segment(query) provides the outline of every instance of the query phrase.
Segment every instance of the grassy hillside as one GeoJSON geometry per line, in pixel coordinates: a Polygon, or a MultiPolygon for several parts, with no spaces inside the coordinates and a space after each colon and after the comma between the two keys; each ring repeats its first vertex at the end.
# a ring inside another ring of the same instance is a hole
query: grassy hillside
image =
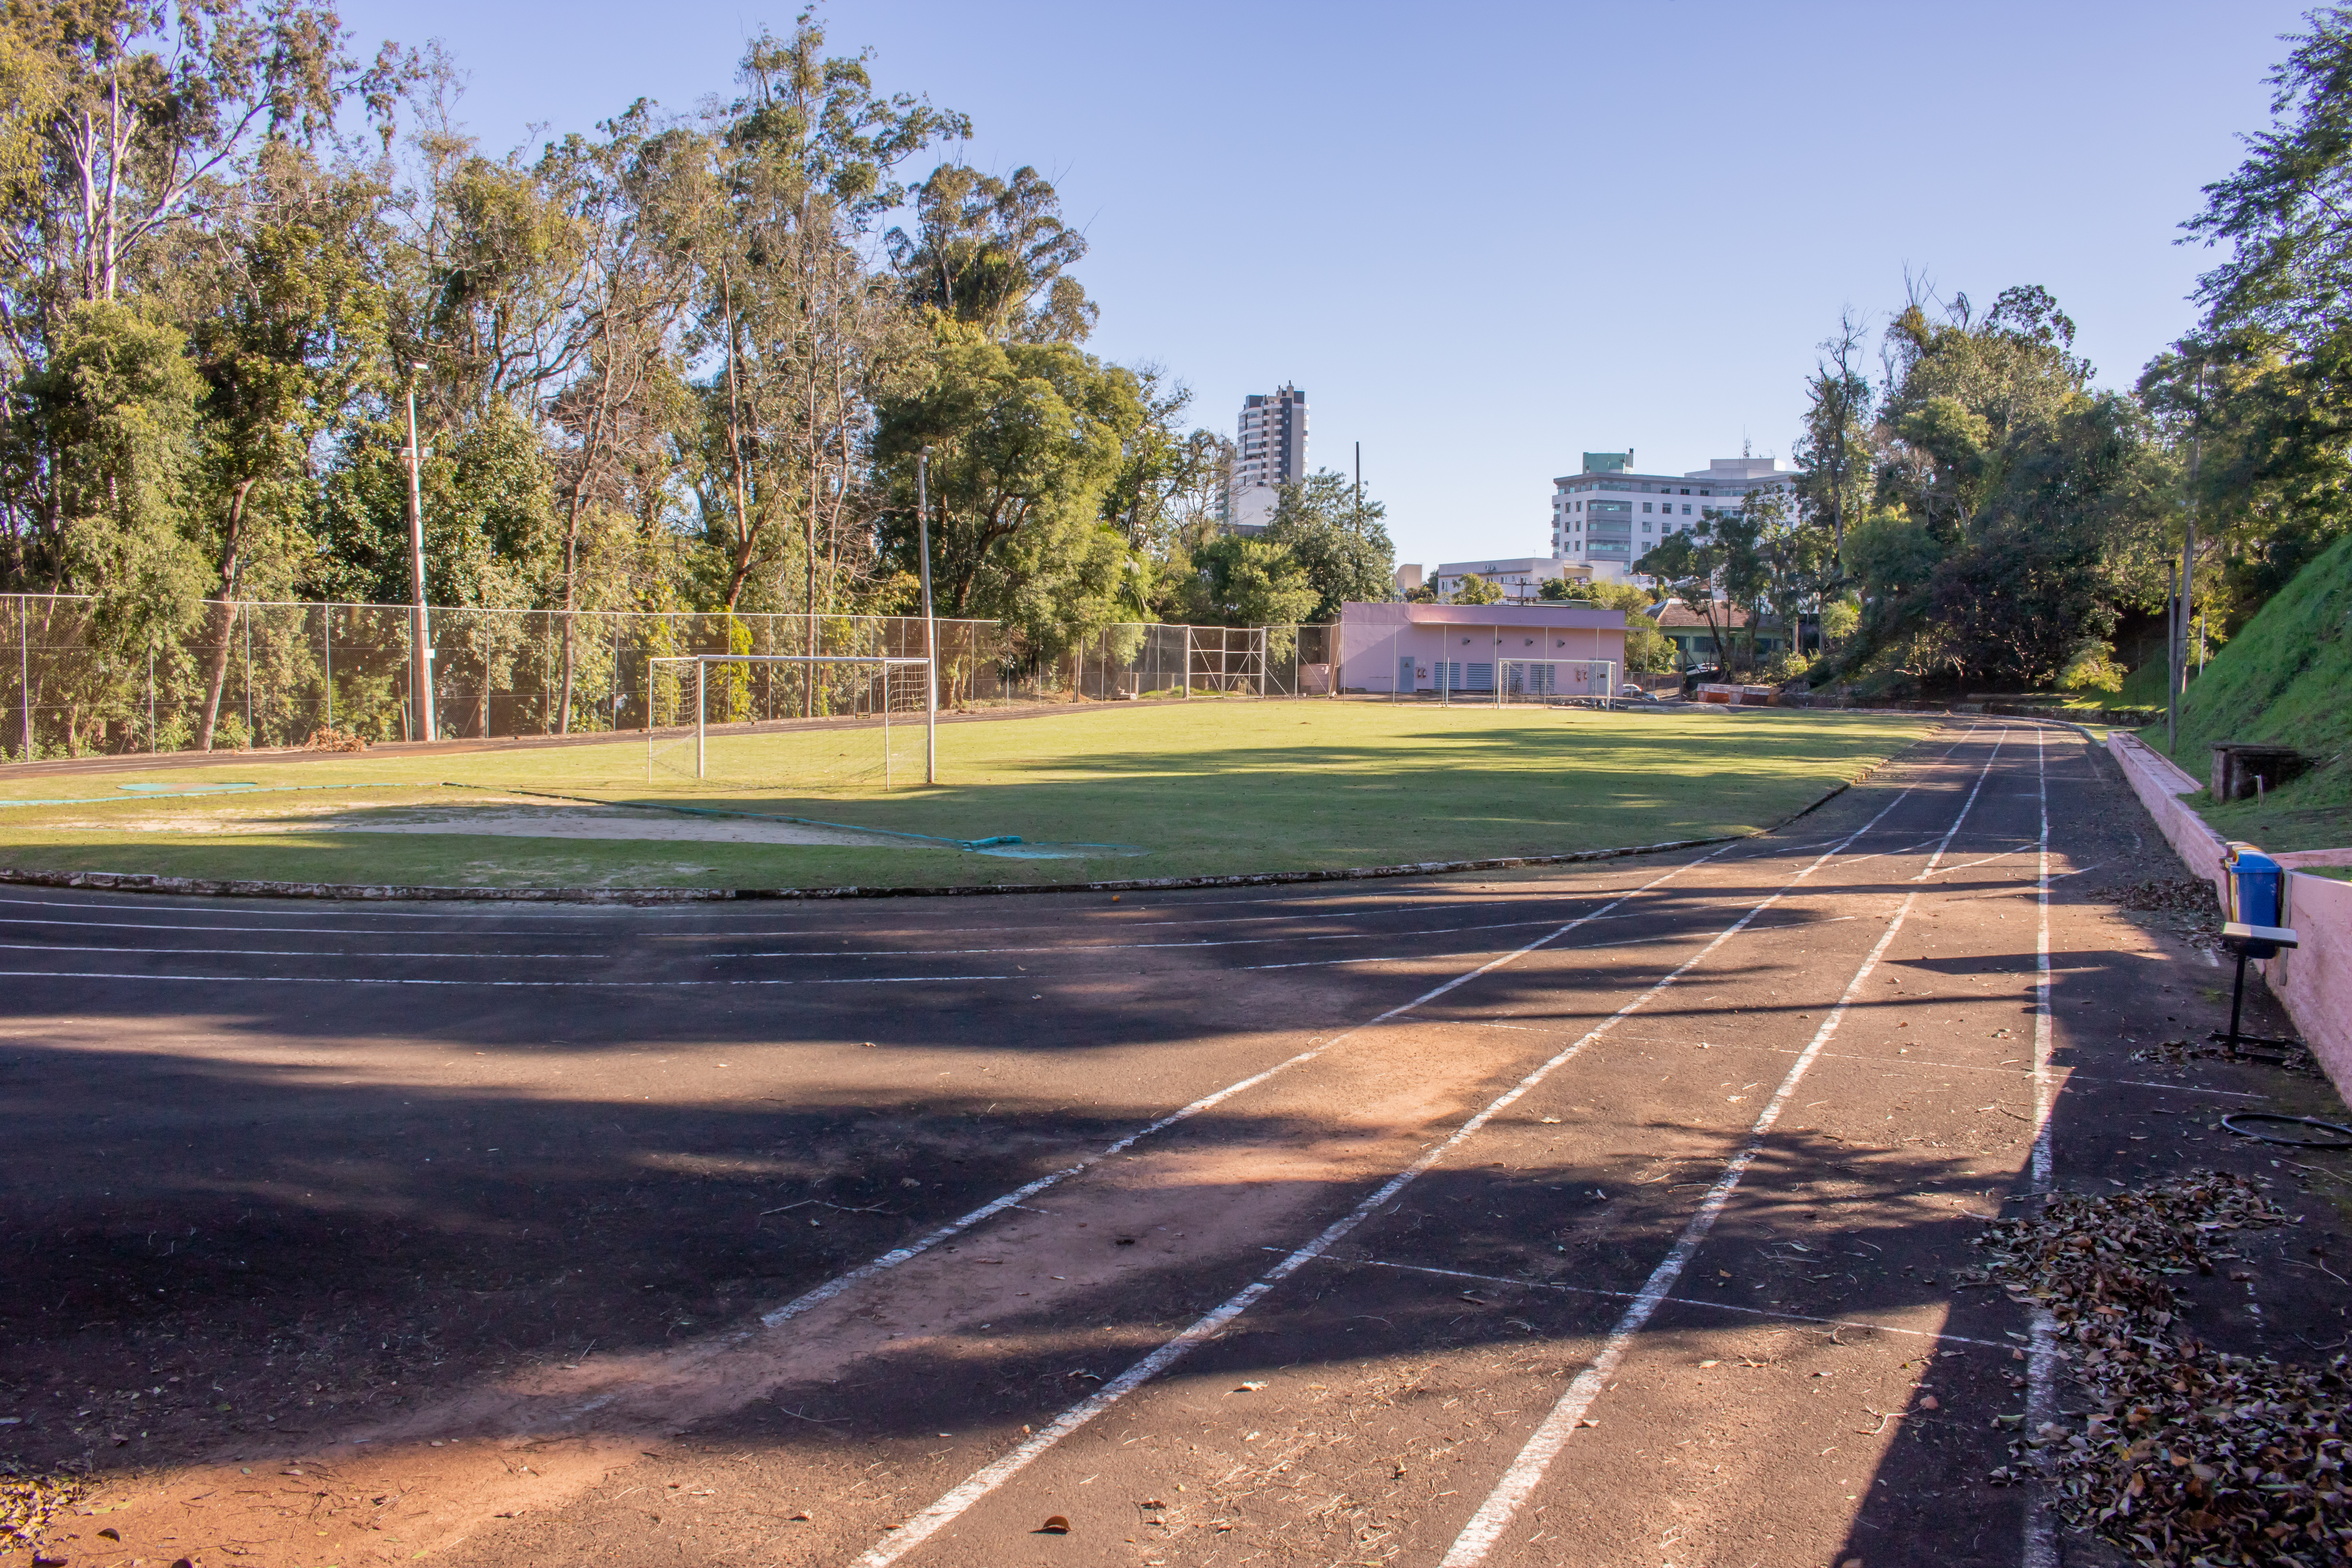
{"type": "MultiPolygon", "coordinates": [[[[2207,816],[2223,834],[2278,850],[2352,846],[2352,537],[2347,536],[2307,566],[2226,644],[2184,695],[2175,761],[2199,778],[2210,777],[2211,744],[2225,742],[2262,742],[2290,745],[2322,760],[2319,767],[2257,806],[2252,801],[2211,807],[2207,816]]],[[[2159,724],[2139,732],[2151,744],[2164,750],[2164,727],[2159,724]]]]}

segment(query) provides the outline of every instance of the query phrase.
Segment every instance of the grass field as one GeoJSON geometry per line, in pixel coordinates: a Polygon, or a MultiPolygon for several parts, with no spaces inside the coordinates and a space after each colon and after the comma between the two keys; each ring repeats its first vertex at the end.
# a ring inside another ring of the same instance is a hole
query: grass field
{"type": "Polygon", "coordinates": [[[712,736],[709,781],[693,778],[690,744],[667,743],[651,785],[643,742],[436,755],[364,753],[292,764],[257,759],[182,769],[11,778],[0,770],[0,866],[412,885],[711,886],[955,885],[1294,870],[1577,850],[1752,831],[1780,821],[1922,734],[1931,720],[1849,712],[1685,710],[1642,714],[1276,700],[1096,708],[1018,720],[940,725],[941,786],[920,788],[920,726],[894,728],[894,790],[842,770],[878,760],[878,736],[840,729],[712,736]],[[793,830],[676,813],[583,809],[519,793],[797,816],[857,827],[962,840],[1018,835],[1033,859],[904,840],[790,843],[714,842],[652,834],[793,830]],[[560,818],[578,830],[629,837],[555,837],[543,830],[560,818]],[[262,786],[252,794],[194,794],[240,784],[262,786]]]}

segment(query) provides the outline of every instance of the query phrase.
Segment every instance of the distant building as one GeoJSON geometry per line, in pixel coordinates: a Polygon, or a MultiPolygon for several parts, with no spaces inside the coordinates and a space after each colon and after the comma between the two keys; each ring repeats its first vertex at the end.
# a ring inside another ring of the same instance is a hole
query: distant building
{"type": "MultiPolygon", "coordinates": [[[[1678,598],[1669,598],[1647,612],[1661,632],[1677,649],[1680,667],[1685,669],[1717,662],[1717,636],[1720,634],[1723,654],[1729,655],[1747,649],[1749,614],[1718,599],[1712,606],[1712,622],[1707,609],[1691,607],[1678,598]]],[[[1759,659],[1769,659],[1790,647],[1786,628],[1764,624],[1757,628],[1755,653],[1759,659]]]]}
{"type": "Polygon", "coordinates": [[[1449,598],[1460,589],[1464,577],[1473,574],[1501,589],[1507,601],[1524,603],[1538,601],[1544,580],[1561,578],[1589,581],[1593,574],[1588,564],[1556,558],[1530,557],[1439,563],[1431,581],[1440,598],[1449,598]]]}
{"type": "Polygon", "coordinates": [[[1622,582],[1633,575],[1632,564],[1671,533],[1688,531],[1712,511],[1739,510],[1752,494],[1765,490],[1790,491],[1796,471],[1780,459],[1750,457],[1712,459],[1706,469],[1675,475],[1635,472],[1633,451],[1583,454],[1580,473],[1555,479],[1552,522],[1552,549],[1557,557],[1591,566],[1596,578],[1622,582]]]}
{"type": "Polygon", "coordinates": [[[1274,394],[1246,395],[1238,426],[1238,437],[1229,479],[1227,521],[1236,531],[1255,534],[1272,520],[1279,486],[1304,479],[1307,473],[1307,409],[1305,393],[1286,384],[1274,394]]]}
{"type": "Polygon", "coordinates": [[[1423,583],[1423,567],[1418,563],[1400,563],[1395,567],[1394,579],[1399,595],[1405,595],[1421,588],[1423,583]]]}

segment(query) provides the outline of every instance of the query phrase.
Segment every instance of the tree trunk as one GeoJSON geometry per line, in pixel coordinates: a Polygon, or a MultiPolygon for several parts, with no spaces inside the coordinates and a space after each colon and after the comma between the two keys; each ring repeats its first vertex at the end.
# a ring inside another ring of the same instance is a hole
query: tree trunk
{"type": "Polygon", "coordinates": [[[241,582],[242,561],[241,536],[247,501],[255,480],[250,479],[240,483],[232,495],[221,570],[222,602],[213,617],[217,634],[208,653],[205,673],[206,699],[195,741],[195,749],[203,752],[212,751],[229,657],[229,637],[236,609],[235,603],[241,582]]]}

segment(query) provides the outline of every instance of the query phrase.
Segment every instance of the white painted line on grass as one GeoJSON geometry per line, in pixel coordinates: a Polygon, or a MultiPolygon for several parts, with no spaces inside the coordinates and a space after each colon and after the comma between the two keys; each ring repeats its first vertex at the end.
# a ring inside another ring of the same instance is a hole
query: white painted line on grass
{"type": "MultiPolygon", "coordinates": [[[[1535,1068],[1301,1247],[1283,1258],[1255,1280],[997,1460],[975,1473],[859,1558],[856,1568],[887,1568],[959,1517],[1074,1432],[1220,1331],[1285,1279],[1351,1233],[1418,1178],[1622,1019],[1633,1015],[1747,927],[1798,882],[1875,826],[1913,792],[1906,787],[1874,817],[1784,881],[1678,966],[1638,994],[1583,1036],[1535,1068]]],[[[1458,980],[1430,993],[1431,999],[1462,982],[1458,980]]]]}
{"type": "MultiPolygon", "coordinates": [[[[1825,1318],[1750,1307],[1729,1302],[1669,1296],[1660,1305],[1690,1307],[1772,1320],[1943,1341],[1955,1343],[2005,1350],[2012,1348],[2009,1342],[1980,1340],[1940,1331],[1923,1331],[1864,1321],[1825,1318]]],[[[1361,1266],[1539,1290],[1616,1300],[1633,1300],[1637,1293],[1517,1279],[1426,1266],[1420,1266],[1373,1259],[1329,1259],[1334,1266],[1361,1266]]]]}
{"type": "Polygon", "coordinates": [[[1760,1155],[1766,1140],[1821,1049],[1827,1044],[1900,930],[1918,893],[1907,893],[1887,927],[1750,1130],[1748,1140],[1706,1194],[1665,1258],[1654,1270],[1593,1360],[1576,1377],[1453,1543],[1440,1568],[1467,1568],[1484,1562],[1530,1496],[1630,1347],[1695,1257],[1750,1164],[1760,1155]]]}

